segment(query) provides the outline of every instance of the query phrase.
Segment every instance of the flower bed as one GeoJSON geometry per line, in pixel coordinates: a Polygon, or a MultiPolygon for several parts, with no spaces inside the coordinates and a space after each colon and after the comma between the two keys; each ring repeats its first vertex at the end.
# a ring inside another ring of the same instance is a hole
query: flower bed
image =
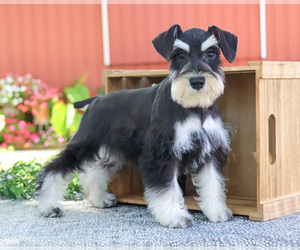
{"type": "Polygon", "coordinates": [[[21,76],[9,74],[4,78],[0,80],[0,147],[4,148],[23,149],[54,148],[64,143],[71,138],[78,128],[82,113],[83,112],[73,109],[73,102],[84,99],[89,98],[89,90],[83,85],[86,79],[85,75],[76,80],[73,87],[68,87],[61,92],[56,88],[51,87],[39,79],[35,79],[30,75],[21,76]]]}

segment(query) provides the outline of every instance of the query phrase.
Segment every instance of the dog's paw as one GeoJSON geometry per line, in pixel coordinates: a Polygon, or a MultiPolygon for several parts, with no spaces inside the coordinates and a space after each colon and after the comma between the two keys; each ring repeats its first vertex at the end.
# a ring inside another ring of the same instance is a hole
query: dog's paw
{"type": "Polygon", "coordinates": [[[162,226],[172,228],[185,228],[190,227],[194,224],[193,217],[189,214],[186,215],[181,217],[177,219],[173,219],[170,221],[165,221],[161,222],[162,226]]]}
{"type": "Polygon", "coordinates": [[[94,207],[102,208],[106,208],[114,206],[117,204],[117,200],[115,196],[114,195],[109,193],[105,193],[103,197],[95,199],[91,199],[91,197],[89,197],[89,199],[91,203],[94,207]]]}
{"type": "Polygon", "coordinates": [[[192,216],[188,217],[184,217],[180,219],[177,221],[172,222],[168,227],[173,228],[179,228],[177,227],[184,228],[191,227],[194,223],[192,216]]]}
{"type": "Polygon", "coordinates": [[[209,221],[214,222],[224,222],[229,221],[233,219],[233,215],[231,210],[228,208],[226,207],[222,209],[213,209],[209,211],[203,211],[203,212],[209,220],[209,221]]]}
{"type": "Polygon", "coordinates": [[[53,206],[47,205],[38,204],[38,209],[40,213],[43,217],[52,217],[50,218],[57,217],[61,217],[63,214],[63,207],[58,203],[53,206]]]}
{"type": "Polygon", "coordinates": [[[105,199],[103,201],[103,208],[111,207],[116,205],[117,204],[117,200],[115,196],[113,194],[107,193],[105,199]]]}

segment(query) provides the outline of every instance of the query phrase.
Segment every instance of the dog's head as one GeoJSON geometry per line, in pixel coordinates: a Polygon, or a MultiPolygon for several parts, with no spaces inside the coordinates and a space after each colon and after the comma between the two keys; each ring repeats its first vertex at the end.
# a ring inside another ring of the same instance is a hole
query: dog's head
{"type": "Polygon", "coordinates": [[[170,61],[170,76],[172,81],[171,94],[173,100],[185,108],[198,107],[206,108],[210,107],[213,103],[224,91],[224,74],[220,67],[221,63],[220,56],[220,49],[226,59],[231,63],[234,61],[236,54],[238,39],[236,36],[215,26],[210,26],[207,31],[195,28],[182,32],[180,25],[173,25],[170,29],[158,35],[152,42],[156,50],[168,61],[170,61]]]}

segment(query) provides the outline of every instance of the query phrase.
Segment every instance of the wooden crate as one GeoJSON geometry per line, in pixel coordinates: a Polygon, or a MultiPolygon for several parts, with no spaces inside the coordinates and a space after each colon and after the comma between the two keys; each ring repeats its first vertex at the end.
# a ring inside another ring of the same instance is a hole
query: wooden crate
{"type": "MultiPolygon", "coordinates": [[[[224,95],[218,99],[218,104],[223,121],[229,123],[235,130],[231,143],[232,152],[223,171],[227,179],[227,204],[232,210],[234,214],[247,215],[252,220],[263,221],[300,211],[300,62],[251,62],[247,66],[223,68],[226,76],[226,85],[224,95]]],[[[170,73],[166,70],[124,71],[103,71],[103,81],[107,93],[122,89],[128,89],[148,87],[153,83],[159,83],[170,73]]],[[[143,198],[143,188],[139,171],[126,166],[122,171],[117,174],[109,188],[118,198],[120,202],[139,204],[146,204],[143,198]]],[[[185,194],[185,201],[189,209],[200,210],[193,198],[196,194],[195,189],[189,178],[187,178],[185,194]]]]}

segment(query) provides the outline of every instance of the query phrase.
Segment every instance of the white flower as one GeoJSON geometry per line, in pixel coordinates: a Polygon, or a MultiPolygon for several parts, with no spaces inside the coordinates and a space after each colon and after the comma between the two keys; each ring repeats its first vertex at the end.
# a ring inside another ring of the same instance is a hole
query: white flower
{"type": "Polygon", "coordinates": [[[13,90],[12,86],[8,85],[4,85],[3,89],[7,91],[8,92],[12,92],[13,90]]]}
{"type": "Polygon", "coordinates": [[[18,86],[13,85],[12,87],[12,91],[16,92],[20,91],[19,90],[18,86]]]}
{"type": "Polygon", "coordinates": [[[12,102],[13,105],[16,106],[19,104],[18,99],[13,99],[12,102]]]}
{"type": "Polygon", "coordinates": [[[3,85],[5,84],[5,80],[4,79],[0,79],[0,84],[3,85]]]}
{"type": "Polygon", "coordinates": [[[6,103],[8,103],[8,98],[7,97],[3,97],[1,101],[1,102],[5,104],[6,103]]]}
{"type": "Polygon", "coordinates": [[[10,175],[8,175],[7,178],[7,180],[12,180],[14,178],[10,175]]]}
{"type": "Polygon", "coordinates": [[[26,86],[21,86],[20,89],[23,93],[26,89],[26,86]]]}
{"type": "Polygon", "coordinates": [[[22,103],[23,102],[23,98],[21,97],[19,98],[18,99],[19,103],[22,103]]]}
{"type": "Polygon", "coordinates": [[[11,76],[7,76],[6,79],[7,82],[9,83],[13,83],[13,78],[11,76]]]}

